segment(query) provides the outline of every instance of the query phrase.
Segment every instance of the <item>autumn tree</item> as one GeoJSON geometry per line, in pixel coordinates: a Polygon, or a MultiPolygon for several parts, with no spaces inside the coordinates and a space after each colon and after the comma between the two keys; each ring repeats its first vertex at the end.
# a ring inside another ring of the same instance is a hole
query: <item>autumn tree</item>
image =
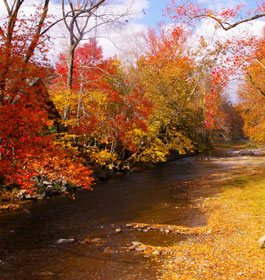
{"type": "Polygon", "coordinates": [[[243,117],[245,122],[244,127],[245,134],[251,139],[260,142],[265,142],[265,122],[264,115],[265,93],[264,81],[265,73],[265,55],[264,42],[265,38],[264,34],[265,34],[263,29],[263,35],[260,39],[255,42],[255,52],[253,52],[252,58],[244,69],[245,71],[239,91],[239,101],[242,112],[243,117]]]}
{"type": "MultiPolygon", "coordinates": [[[[230,78],[236,73],[243,75],[246,74],[252,85],[258,87],[249,71],[248,72],[244,72],[250,64],[252,64],[254,60],[261,65],[256,56],[256,44],[257,40],[254,36],[244,37],[236,36],[230,33],[230,38],[222,41],[221,45],[226,51],[222,55],[216,66],[212,71],[212,88],[211,93],[208,98],[209,100],[206,104],[208,115],[206,120],[206,124],[214,124],[214,120],[217,110],[216,104],[220,98],[222,92],[228,83],[230,78]]],[[[220,11],[216,11],[206,8],[202,5],[197,4],[191,1],[172,1],[167,10],[168,14],[174,23],[183,24],[191,29],[195,34],[197,28],[201,23],[206,21],[213,25],[216,30],[220,29],[228,31],[247,23],[264,17],[264,1],[260,4],[257,3],[257,9],[247,10],[246,5],[237,5],[233,8],[225,8],[220,11]]]]}
{"type": "MultiPolygon", "coordinates": [[[[97,42],[91,38],[89,42],[77,48],[74,62],[73,81],[71,95],[71,111],[68,122],[68,132],[66,136],[75,135],[75,141],[69,141],[74,145],[76,144],[81,150],[82,155],[88,158],[90,162],[100,166],[104,166],[114,167],[118,169],[122,168],[122,161],[136,149],[134,135],[136,130],[145,129],[145,123],[151,104],[140,89],[131,85],[124,70],[116,59],[103,59],[102,48],[97,46],[97,42]]],[[[51,94],[56,105],[59,111],[62,112],[64,108],[64,86],[67,80],[67,63],[64,58],[64,54],[61,54],[61,60],[56,67],[59,75],[51,89],[51,94]]]]}
{"type": "Polygon", "coordinates": [[[192,149],[192,141],[190,136],[189,118],[196,113],[197,108],[191,105],[195,100],[196,86],[193,79],[194,62],[190,57],[186,42],[187,35],[183,29],[179,28],[175,28],[171,30],[161,30],[160,35],[150,28],[147,38],[148,51],[138,60],[135,69],[131,70],[130,79],[143,89],[147,98],[153,102],[153,109],[148,119],[146,131],[142,131],[139,135],[139,147],[133,157],[140,161],[149,161],[153,162],[166,160],[168,154],[170,149],[175,150],[182,154],[192,149]]]}
{"type": "Polygon", "coordinates": [[[33,176],[46,176],[51,180],[58,180],[84,186],[89,188],[91,184],[92,180],[90,176],[91,173],[74,154],[69,152],[58,146],[54,143],[54,137],[51,129],[53,124],[50,113],[52,108],[54,114],[56,114],[55,107],[52,107],[47,91],[42,81],[43,81],[49,72],[46,64],[40,62],[42,58],[45,63],[45,55],[46,50],[45,41],[45,31],[49,0],[44,1],[37,9],[35,14],[30,19],[24,16],[22,10],[23,0],[15,0],[10,4],[5,0],[6,12],[6,16],[1,23],[0,32],[2,39],[0,43],[0,51],[1,55],[0,62],[0,121],[1,125],[0,134],[0,175],[6,184],[14,184],[26,189],[31,189],[34,185],[33,176]]]}
{"type": "Polygon", "coordinates": [[[247,10],[245,4],[239,4],[234,7],[230,8],[231,7],[224,8],[220,11],[215,11],[211,9],[206,8],[198,4],[193,1],[182,1],[175,2],[177,1],[171,1],[167,8],[167,12],[171,17],[172,21],[180,22],[194,26],[203,19],[210,19],[214,21],[217,25],[219,27],[226,31],[230,30],[242,24],[250,22],[265,17],[265,3],[263,0],[260,4],[256,2],[257,6],[256,9],[247,10]]]}
{"type": "MultiPolygon", "coordinates": [[[[95,31],[102,26],[106,27],[112,25],[118,25],[129,13],[129,8],[124,11],[120,12],[116,12],[108,8],[108,4],[110,7],[113,1],[99,0],[81,0],[83,1],[62,0],[62,9],[63,19],[64,23],[69,35],[69,50],[67,55],[68,65],[67,79],[66,92],[66,99],[68,99],[71,94],[73,80],[73,76],[74,62],[75,51],[77,47],[82,40],[87,39],[86,35],[92,36],[91,33],[94,29],[95,31]]],[[[64,111],[64,120],[69,120],[70,107],[68,104],[64,111]]],[[[93,36],[96,37],[95,33],[93,36]]]]}

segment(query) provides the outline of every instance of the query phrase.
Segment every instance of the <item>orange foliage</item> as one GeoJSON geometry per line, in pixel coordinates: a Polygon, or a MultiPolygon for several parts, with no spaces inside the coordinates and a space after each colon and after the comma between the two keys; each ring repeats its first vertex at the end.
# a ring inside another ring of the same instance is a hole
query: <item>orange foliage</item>
{"type": "Polygon", "coordinates": [[[54,145],[54,136],[50,131],[52,127],[53,123],[49,118],[46,104],[49,100],[49,97],[39,82],[46,77],[47,73],[45,64],[41,65],[34,61],[34,52],[38,51],[38,62],[42,56],[44,62],[46,49],[39,31],[44,26],[40,19],[46,16],[46,9],[36,11],[36,15],[30,20],[18,19],[18,10],[13,17],[9,16],[3,24],[1,28],[1,34],[4,39],[0,44],[0,122],[1,126],[0,133],[0,176],[5,184],[16,184],[22,188],[31,190],[35,184],[32,180],[33,175],[48,175],[49,179],[55,179],[59,178],[67,182],[71,182],[80,186],[89,187],[92,181],[90,176],[91,171],[84,167],[81,160],[75,158],[73,154],[65,151],[61,148],[54,145]],[[32,24],[33,20],[36,24],[32,24]],[[19,32],[23,29],[23,33],[19,32]]]}

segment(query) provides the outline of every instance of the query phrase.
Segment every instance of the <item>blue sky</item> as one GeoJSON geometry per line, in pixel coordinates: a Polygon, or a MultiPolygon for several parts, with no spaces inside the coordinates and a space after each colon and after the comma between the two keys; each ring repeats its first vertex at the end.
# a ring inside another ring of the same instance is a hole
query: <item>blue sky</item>
{"type": "MultiPolygon", "coordinates": [[[[162,16],[163,12],[166,8],[167,4],[168,4],[172,1],[168,0],[148,0],[149,4],[148,8],[144,9],[144,15],[138,22],[142,24],[154,27],[158,27],[157,26],[158,23],[165,20],[165,17],[162,16]]],[[[237,4],[244,3],[246,4],[248,9],[254,9],[258,8],[256,2],[261,4],[262,0],[207,0],[196,0],[193,2],[197,2],[200,5],[214,9],[216,8],[218,9],[226,7],[235,7],[237,4]]],[[[178,2],[177,0],[175,1],[178,2]]]]}
{"type": "Polygon", "coordinates": [[[171,2],[170,1],[162,0],[149,0],[149,7],[146,9],[144,9],[144,16],[141,20],[141,23],[149,26],[156,27],[157,27],[157,24],[166,19],[162,15],[166,8],[167,3],[171,2]]]}

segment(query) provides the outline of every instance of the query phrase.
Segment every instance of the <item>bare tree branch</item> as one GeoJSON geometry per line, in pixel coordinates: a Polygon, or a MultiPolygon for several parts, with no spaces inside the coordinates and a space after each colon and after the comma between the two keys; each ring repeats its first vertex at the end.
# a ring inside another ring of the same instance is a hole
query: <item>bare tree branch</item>
{"type": "Polygon", "coordinates": [[[206,15],[200,15],[196,17],[207,17],[212,19],[218,23],[221,27],[223,29],[226,31],[227,31],[234,28],[239,25],[243,23],[249,22],[260,18],[265,17],[265,13],[263,13],[241,20],[240,20],[236,22],[231,24],[227,22],[223,22],[222,20],[217,18],[217,17],[210,15],[204,14],[206,15]]]}
{"type": "Polygon", "coordinates": [[[250,80],[250,81],[254,87],[258,90],[259,90],[259,91],[265,98],[265,92],[260,88],[262,87],[260,87],[255,83],[253,78],[251,74],[247,71],[248,72],[246,72],[250,80]]]}
{"type": "Polygon", "coordinates": [[[29,46],[24,59],[24,63],[27,63],[33,54],[36,47],[38,43],[41,36],[41,31],[45,20],[48,12],[49,0],[45,0],[44,5],[42,11],[41,17],[40,17],[38,25],[32,40],[30,46],[29,46]]]}
{"type": "Polygon", "coordinates": [[[8,3],[7,0],[3,0],[7,10],[9,16],[11,16],[11,11],[8,3]]]}

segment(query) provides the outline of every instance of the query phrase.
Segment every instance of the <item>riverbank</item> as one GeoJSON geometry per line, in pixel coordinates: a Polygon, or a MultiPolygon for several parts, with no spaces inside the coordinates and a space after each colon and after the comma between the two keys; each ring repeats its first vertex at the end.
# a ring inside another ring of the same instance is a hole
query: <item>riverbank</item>
{"type": "MultiPolygon", "coordinates": [[[[207,220],[207,225],[203,230],[198,228],[198,234],[195,235],[191,233],[189,237],[172,246],[158,248],[163,253],[156,260],[162,264],[160,272],[163,276],[158,279],[168,280],[183,279],[187,280],[192,279],[264,279],[265,275],[265,251],[259,248],[259,240],[265,233],[265,181],[264,177],[265,171],[265,166],[257,166],[254,161],[252,166],[236,165],[224,174],[213,174],[209,177],[204,177],[186,182],[186,188],[193,206],[206,214],[207,220]]],[[[195,226],[192,231],[197,231],[195,226]]]]}
{"type": "MultiPolygon", "coordinates": [[[[75,193],[80,189],[71,184],[62,185],[61,183],[53,182],[49,182],[47,178],[38,183],[39,186],[37,192],[28,193],[24,190],[20,190],[16,188],[6,188],[4,187],[0,189],[0,212],[23,210],[24,206],[30,203],[34,200],[50,199],[50,197],[57,195],[65,195],[69,196],[73,199],[75,199],[75,193]]],[[[204,160],[204,158],[212,155],[229,157],[230,156],[242,156],[246,155],[255,156],[265,155],[265,150],[263,146],[256,143],[248,142],[242,142],[220,143],[213,149],[205,152],[205,154],[201,154],[195,159],[204,160]],[[260,147],[262,151],[259,151],[260,147]]],[[[143,171],[164,163],[153,164],[155,163],[139,163],[127,171],[122,172],[118,171],[98,169],[94,171],[95,182],[107,180],[111,178],[123,176],[128,173],[135,172],[143,172],[143,171]]],[[[168,157],[167,162],[173,161],[187,157],[196,156],[196,154],[183,155],[181,156],[173,150],[168,157]]]]}
{"type": "Polygon", "coordinates": [[[1,254],[0,267],[2,271],[1,279],[46,279],[44,275],[50,275],[54,278],[71,280],[73,275],[76,280],[86,279],[119,280],[146,279],[150,280],[161,279],[263,279],[254,274],[262,266],[263,250],[259,249],[258,239],[263,235],[263,212],[257,214],[250,209],[261,196],[261,201],[256,205],[263,205],[263,174],[265,174],[265,158],[261,156],[236,156],[234,157],[203,157],[198,160],[194,157],[169,162],[153,168],[101,182],[96,186],[93,192],[81,191],[76,193],[76,200],[61,196],[44,201],[37,201],[25,207],[25,211],[17,211],[0,215],[1,230],[0,235],[1,254]],[[253,184],[261,186],[254,192],[253,184]]]}

